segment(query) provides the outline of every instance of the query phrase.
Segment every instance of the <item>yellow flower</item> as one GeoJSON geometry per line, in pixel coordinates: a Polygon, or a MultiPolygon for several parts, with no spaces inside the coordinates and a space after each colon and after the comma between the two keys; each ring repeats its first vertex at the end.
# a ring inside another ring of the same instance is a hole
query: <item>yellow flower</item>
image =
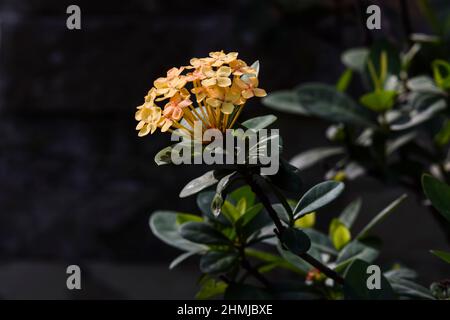
{"type": "Polygon", "coordinates": [[[183,96],[179,93],[178,94],[172,97],[169,102],[165,105],[163,113],[164,117],[168,118],[172,120],[178,121],[182,118],[184,110],[182,110],[192,104],[192,102],[190,99],[183,96]]]}
{"type": "Polygon", "coordinates": [[[193,68],[200,68],[204,66],[210,66],[215,60],[212,58],[208,57],[206,58],[192,58],[190,61],[191,66],[186,67],[190,69],[193,68]]]}
{"type": "Polygon", "coordinates": [[[222,66],[216,71],[214,71],[212,67],[205,67],[203,71],[204,75],[205,75],[206,79],[202,80],[201,84],[204,86],[208,87],[212,86],[217,85],[220,87],[228,87],[230,86],[232,82],[230,78],[229,77],[231,74],[231,68],[227,66],[222,66]]]}
{"type": "Polygon", "coordinates": [[[141,137],[146,135],[149,133],[153,134],[157,128],[160,122],[161,118],[161,109],[158,107],[142,107],[136,114],[136,118],[139,122],[137,126],[136,125],[136,130],[139,130],[138,136],[141,137]]]}
{"type": "Polygon", "coordinates": [[[237,59],[235,60],[230,62],[230,64],[229,64],[232,70],[232,74],[236,76],[241,76],[245,74],[252,74],[256,75],[256,70],[248,66],[247,65],[243,60],[237,59]]]}
{"type": "Polygon", "coordinates": [[[258,80],[256,77],[252,77],[248,79],[248,82],[244,81],[241,79],[237,78],[235,81],[236,83],[242,90],[241,94],[243,98],[248,99],[254,97],[254,96],[259,97],[263,97],[267,95],[266,91],[264,89],[258,88],[257,89],[258,84],[258,80]]]}
{"type": "Polygon", "coordinates": [[[212,52],[208,55],[213,59],[213,61],[211,65],[214,67],[219,67],[223,65],[223,64],[227,64],[237,59],[238,54],[237,52],[233,52],[226,54],[222,51],[217,51],[219,52],[212,52]]]}
{"type": "Polygon", "coordinates": [[[162,132],[171,131],[171,127],[181,130],[188,135],[193,136],[194,124],[200,120],[203,129],[216,128],[223,131],[234,126],[245,105],[246,100],[255,96],[260,97],[265,96],[266,92],[258,87],[257,71],[246,64],[244,60],[237,59],[238,52],[226,53],[219,51],[210,53],[208,57],[202,58],[191,58],[189,66],[175,67],[167,71],[166,76],[158,78],[153,82],[154,86],[150,89],[144,99],[144,103],[138,107],[135,117],[138,122],[136,128],[139,132],[139,137],[155,132],[158,127],[162,132]],[[197,106],[192,105],[191,94],[195,95],[197,106]],[[165,101],[163,110],[158,104],[165,101]],[[247,79],[241,79],[244,74],[247,79]]]}
{"type": "Polygon", "coordinates": [[[230,114],[233,112],[236,102],[240,99],[240,92],[231,88],[219,88],[219,87],[212,91],[212,97],[206,99],[206,103],[211,106],[215,108],[220,108],[224,114],[230,114]]]}

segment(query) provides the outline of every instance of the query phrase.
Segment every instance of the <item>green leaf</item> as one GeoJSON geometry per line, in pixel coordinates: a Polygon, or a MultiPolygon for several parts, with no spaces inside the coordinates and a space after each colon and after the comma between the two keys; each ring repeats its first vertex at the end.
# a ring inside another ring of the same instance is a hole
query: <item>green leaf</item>
{"type": "Polygon", "coordinates": [[[436,135],[434,141],[435,139],[436,144],[442,147],[443,146],[447,145],[450,141],[450,120],[446,120],[439,132],[436,135]]]}
{"type": "Polygon", "coordinates": [[[397,298],[388,280],[380,273],[380,289],[370,290],[367,285],[367,281],[370,274],[367,273],[369,265],[367,262],[357,259],[350,265],[345,275],[344,295],[346,299],[366,300],[392,300],[397,298]]]}
{"type": "Polygon", "coordinates": [[[373,228],[386,218],[390,213],[392,213],[403,200],[407,198],[407,194],[404,194],[395,200],[374,217],[363,229],[355,238],[356,239],[361,239],[367,236],[373,228]]]}
{"type": "Polygon", "coordinates": [[[351,228],[359,213],[361,208],[362,202],[361,198],[358,198],[349,204],[343,211],[339,217],[339,220],[349,229],[351,228]]]}
{"type": "Polygon", "coordinates": [[[229,194],[230,199],[234,201],[236,204],[243,198],[245,199],[247,207],[252,207],[255,201],[255,193],[252,191],[250,186],[246,185],[245,185],[233,191],[229,194]]]}
{"type": "Polygon", "coordinates": [[[239,228],[245,227],[247,225],[262,211],[263,207],[262,203],[257,203],[259,204],[254,205],[244,212],[236,222],[236,226],[239,228]]]}
{"type": "Polygon", "coordinates": [[[354,240],[351,242],[340,251],[336,260],[336,264],[335,271],[340,272],[344,271],[349,264],[356,259],[359,259],[371,263],[378,257],[379,251],[372,247],[366,245],[356,240],[354,240]]]}
{"type": "Polygon", "coordinates": [[[294,91],[288,90],[284,90],[282,91],[277,91],[273,92],[267,96],[262,99],[262,103],[266,106],[272,109],[283,112],[292,113],[290,114],[308,115],[308,113],[304,107],[301,104],[298,99],[297,95],[294,91]]]}
{"type": "Polygon", "coordinates": [[[339,79],[336,85],[336,89],[341,92],[345,92],[347,89],[352,79],[352,77],[353,73],[351,69],[346,69],[339,79]]]}
{"type": "Polygon", "coordinates": [[[250,119],[243,122],[242,123],[243,126],[249,129],[256,130],[266,128],[276,121],[277,117],[273,115],[264,115],[266,116],[261,116],[253,118],[250,119]]]}
{"type": "Polygon", "coordinates": [[[218,181],[214,170],[212,170],[207,172],[201,176],[191,181],[184,187],[180,193],[179,197],[183,198],[198,193],[198,192],[211,186],[216,184],[218,181]]]}
{"type": "Polygon", "coordinates": [[[292,228],[286,228],[283,232],[281,236],[281,242],[287,249],[295,254],[300,255],[307,252],[311,246],[311,242],[308,236],[302,231],[298,229],[292,228]]]}
{"type": "Polygon", "coordinates": [[[344,65],[352,70],[362,73],[364,71],[369,53],[369,49],[365,48],[352,48],[352,49],[345,51],[341,56],[341,60],[344,65]]]}
{"type": "Polygon", "coordinates": [[[187,222],[193,221],[198,222],[202,222],[203,220],[203,218],[199,216],[191,214],[181,213],[177,213],[177,216],[176,221],[178,225],[180,225],[187,222]]]}
{"type": "Polygon", "coordinates": [[[214,274],[223,273],[227,272],[234,267],[237,262],[238,258],[238,253],[231,251],[232,252],[218,251],[210,251],[201,257],[200,262],[200,270],[204,273],[214,274]]]}
{"type": "Polygon", "coordinates": [[[351,239],[351,235],[350,231],[339,219],[335,218],[331,221],[329,233],[330,234],[330,238],[335,248],[339,251],[349,243],[351,239]]]}
{"type": "Polygon", "coordinates": [[[244,198],[242,198],[237,202],[236,207],[237,212],[238,210],[239,216],[242,216],[245,212],[247,210],[247,206],[246,199],[244,198]]]}
{"type": "MultiPolygon", "coordinates": [[[[302,275],[306,274],[305,273],[281,257],[267,252],[257,250],[250,248],[246,248],[245,250],[246,256],[254,258],[266,263],[265,266],[270,266],[271,269],[278,267],[293,271],[302,275]]],[[[292,256],[296,257],[295,255],[292,256]]]]}
{"type": "Polygon", "coordinates": [[[228,201],[225,201],[222,206],[221,211],[230,221],[234,223],[235,221],[239,219],[240,215],[240,213],[234,205],[228,201]]]}
{"type": "Polygon", "coordinates": [[[383,91],[376,91],[365,94],[360,99],[361,104],[372,110],[376,112],[383,112],[391,109],[395,103],[395,99],[397,95],[396,91],[381,90],[383,91]]]}
{"type": "Polygon", "coordinates": [[[325,181],[313,187],[305,193],[296,206],[294,210],[295,219],[296,219],[306,214],[314,211],[324,206],[332,201],[340,195],[344,189],[344,185],[342,182],[332,181],[325,181]]]}
{"type": "Polygon", "coordinates": [[[298,219],[294,221],[294,226],[298,228],[312,228],[315,224],[316,218],[316,214],[317,213],[313,212],[312,213],[305,215],[298,219]]]}
{"type": "Polygon", "coordinates": [[[450,65],[447,61],[441,60],[437,60],[433,61],[432,66],[433,70],[433,74],[435,81],[438,86],[439,87],[444,90],[450,89],[450,65]]]}
{"type": "Polygon", "coordinates": [[[428,174],[424,174],[422,177],[422,185],[425,193],[428,198],[432,203],[432,204],[450,223],[450,186],[428,174]]]}
{"type": "Polygon", "coordinates": [[[374,123],[369,112],[355,103],[349,96],[342,92],[337,91],[334,87],[329,85],[309,83],[310,84],[305,84],[297,88],[297,95],[300,103],[310,114],[329,121],[362,126],[374,126],[374,123]]]}
{"type": "Polygon", "coordinates": [[[155,163],[159,166],[162,165],[164,165],[172,163],[171,157],[172,147],[173,146],[169,146],[164,148],[157,153],[154,158],[155,163]]]}
{"type": "Polygon", "coordinates": [[[450,264],[450,253],[438,250],[431,250],[430,252],[444,261],[450,264]]]}
{"type": "Polygon", "coordinates": [[[207,277],[199,284],[201,284],[201,288],[197,294],[196,294],[195,298],[201,300],[212,298],[219,295],[224,294],[225,291],[228,286],[225,282],[208,277],[207,277]]]}
{"type": "Polygon", "coordinates": [[[202,251],[189,251],[191,252],[186,252],[180,255],[171,262],[169,266],[169,269],[173,269],[174,268],[187,259],[192,256],[200,253],[202,251]]]}
{"type": "Polygon", "coordinates": [[[182,237],[188,240],[197,243],[206,244],[229,245],[231,241],[223,234],[209,225],[203,222],[187,222],[180,227],[180,233],[182,237]]]}
{"type": "Polygon", "coordinates": [[[299,154],[293,158],[289,163],[300,170],[308,168],[314,165],[318,162],[328,157],[336,155],[345,153],[345,149],[341,147],[321,147],[317,148],[311,149],[299,154]]]}
{"type": "Polygon", "coordinates": [[[178,213],[170,211],[157,211],[152,214],[150,218],[149,223],[152,233],[162,241],[169,245],[185,251],[193,251],[204,250],[208,248],[206,246],[197,244],[187,240],[182,237],[179,231],[179,227],[177,221],[177,217],[178,213]]]}

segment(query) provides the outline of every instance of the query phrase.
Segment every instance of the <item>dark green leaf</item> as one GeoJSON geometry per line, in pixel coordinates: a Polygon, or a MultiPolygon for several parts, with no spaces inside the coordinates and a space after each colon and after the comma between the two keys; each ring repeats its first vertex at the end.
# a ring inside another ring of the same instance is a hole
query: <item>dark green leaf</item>
{"type": "Polygon", "coordinates": [[[422,176],[422,185],[425,193],[428,198],[432,203],[435,208],[450,222],[450,186],[444,183],[430,175],[426,174],[422,176]]]}
{"type": "Polygon", "coordinates": [[[236,252],[212,251],[210,251],[201,257],[200,262],[200,270],[204,273],[208,273],[212,274],[223,273],[230,271],[235,265],[238,259],[238,256],[236,252]]]}
{"type": "Polygon", "coordinates": [[[205,244],[230,245],[230,240],[224,235],[219,231],[207,224],[202,222],[187,222],[181,226],[180,231],[181,236],[186,239],[193,242],[198,243],[205,244]]]}
{"type": "Polygon", "coordinates": [[[185,251],[192,251],[203,250],[207,248],[206,246],[197,244],[187,240],[182,237],[179,231],[179,227],[177,221],[177,217],[178,213],[169,211],[156,211],[151,215],[149,223],[151,230],[156,237],[167,244],[185,251]]]}
{"type": "Polygon", "coordinates": [[[308,113],[305,108],[301,105],[295,92],[288,90],[281,91],[277,91],[270,94],[262,99],[262,103],[266,106],[273,109],[278,111],[292,113],[294,114],[307,115],[308,113]]]}
{"type": "Polygon", "coordinates": [[[296,206],[294,210],[295,219],[296,219],[306,214],[314,211],[324,206],[332,201],[340,195],[344,189],[344,185],[342,182],[332,181],[325,181],[313,187],[305,193],[296,206]]]}
{"type": "Polygon", "coordinates": [[[330,121],[363,126],[374,126],[374,123],[369,112],[355,103],[349,96],[342,92],[337,91],[334,87],[322,84],[305,84],[297,88],[297,95],[301,104],[310,114],[330,121]]]}
{"type": "Polygon", "coordinates": [[[295,254],[299,255],[305,253],[309,250],[311,246],[311,242],[308,236],[301,230],[293,228],[286,228],[281,235],[281,239],[282,243],[287,249],[295,254]]]}
{"type": "Polygon", "coordinates": [[[345,275],[344,295],[346,299],[364,300],[392,300],[397,298],[388,280],[380,273],[380,289],[369,289],[367,283],[368,277],[371,275],[367,273],[369,265],[367,262],[357,259],[351,263],[345,275]]]}
{"type": "Polygon", "coordinates": [[[262,211],[263,207],[264,206],[260,203],[257,204],[247,209],[243,215],[236,221],[236,226],[239,228],[244,227],[249,223],[262,211]]]}

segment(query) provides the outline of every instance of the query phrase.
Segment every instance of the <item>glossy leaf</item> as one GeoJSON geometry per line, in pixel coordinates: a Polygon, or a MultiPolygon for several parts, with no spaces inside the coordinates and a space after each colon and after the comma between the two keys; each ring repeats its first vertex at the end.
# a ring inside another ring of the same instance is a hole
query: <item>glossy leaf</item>
{"type": "Polygon", "coordinates": [[[203,222],[187,222],[180,227],[180,233],[182,237],[188,240],[196,243],[205,244],[230,245],[230,240],[223,234],[209,225],[203,222]]]}
{"type": "Polygon", "coordinates": [[[324,206],[332,201],[340,195],[344,189],[344,185],[342,182],[332,181],[325,181],[313,187],[305,193],[296,206],[294,210],[294,214],[296,219],[308,213],[315,211],[320,208],[324,206]]]}
{"type": "Polygon", "coordinates": [[[180,255],[171,262],[169,266],[169,269],[172,269],[179,265],[181,263],[188,259],[188,258],[192,256],[200,253],[202,251],[188,251],[190,252],[186,252],[180,255]]]}
{"type": "Polygon", "coordinates": [[[162,241],[169,245],[185,251],[195,251],[204,249],[208,248],[206,246],[197,244],[187,240],[182,237],[179,231],[179,226],[177,222],[177,214],[179,213],[168,211],[157,211],[152,214],[150,218],[149,223],[152,233],[162,241]]]}
{"type": "Polygon", "coordinates": [[[218,182],[218,180],[213,170],[207,172],[201,176],[189,182],[181,191],[179,196],[182,198],[195,194],[202,190],[214,185],[218,182]]]}

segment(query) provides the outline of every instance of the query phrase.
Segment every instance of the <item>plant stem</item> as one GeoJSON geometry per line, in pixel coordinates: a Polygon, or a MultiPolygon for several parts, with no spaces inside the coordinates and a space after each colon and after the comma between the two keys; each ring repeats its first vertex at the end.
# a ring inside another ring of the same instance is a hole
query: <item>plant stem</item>
{"type": "MultiPolygon", "coordinates": [[[[269,199],[263,190],[259,185],[252,175],[248,174],[245,177],[247,182],[258,197],[264,206],[274,223],[276,227],[275,233],[280,240],[283,232],[284,232],[285,228],[282,224],[277,214],[273,208],[269,199]]],[[[307,253],[303,253],[298,256],[307,262],[320,271],[328,277],[331,278],[340,284],[344,284],[344,280],[339,274],[311,256],[307,253]]]]}

